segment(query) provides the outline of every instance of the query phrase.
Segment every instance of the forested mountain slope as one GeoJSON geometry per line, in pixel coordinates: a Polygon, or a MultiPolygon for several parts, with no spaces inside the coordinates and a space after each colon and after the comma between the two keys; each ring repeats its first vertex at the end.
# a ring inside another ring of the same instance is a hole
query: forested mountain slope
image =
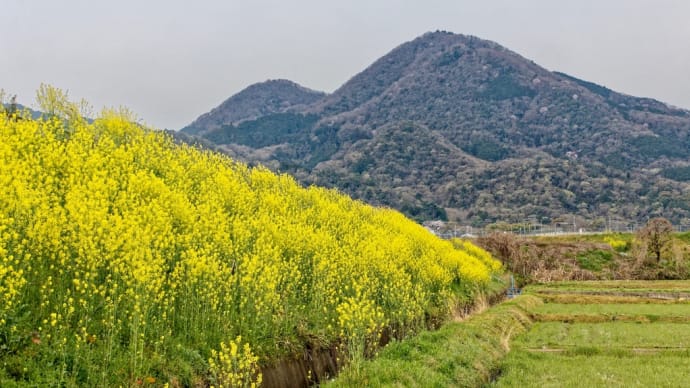
{"type": "Polygon", "coordinates": [[[198,134],[227,153],[251,163],[262,163],[275,170],[294,173],[302,183],[334,186],[358,198],[399,209],[419,220],[445,218],[480,224],[498,220],[518,221],[535,215],[542,223],[575,216],[592,221],[611,216],[633,221],[661,215],[678,222],[690,222],[690,112],[647,98],[632,97],[558,72],[552,72],[495,43],[474,37],[434,31],[402,44],[331,93],[274,111],[259,98],[250,106],[225,103],[202,117],[213,117],[214,125],[203,126],[201,118],[185,134],[198,134]],[[247,120],[223,119],[223,112],[240,108],[248,112],[270,112],[247,120]]]}

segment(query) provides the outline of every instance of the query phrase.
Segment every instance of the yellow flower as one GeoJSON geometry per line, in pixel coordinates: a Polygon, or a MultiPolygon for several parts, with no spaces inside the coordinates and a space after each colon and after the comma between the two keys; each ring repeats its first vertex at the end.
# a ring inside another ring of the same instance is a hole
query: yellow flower
{"type": "MultiPolygon", "coordinates": [[[[374,343],[385,325],[406,328],[423,325],[427,314],[447,315],[451,298],[472,296],[455,294],[483,286],[493,273],[501,270],[500,264],[486,252],[469,243],[441,241],[395,210],[374,208],[331,190],[315,187],[303,188],[291,176],[275,174],[263,167],[251,168],[221,155],[174,143],[169,136],[136,124],[136,118],[127,110],[106,110],[91,123],[82,118],[80,107],[65,100],[65,93],[42,86],[40,100],[53,114],[37,120],[0,118],[0,271],[0,333],[11,329],[8,323],[19,313],[29,315],[16,330],[28,333],[36,329],[30,324],[43,322],[41,339],[46,346],[95,364],[88,368],[112,368],[111,358],[128,359],[129,376],[150,376],[143,360],[156,354],[168,354],[233,337],[210,354],[209,365],[218,385],[261,383],[257,359],[296,349],[295,338],[320,338],[335,343],[374,343]],[[107,354],[101,361],[93,354],[107,354]]],[[[122,375],[121,371],[105,370],[104,375],[122,375]]]]}

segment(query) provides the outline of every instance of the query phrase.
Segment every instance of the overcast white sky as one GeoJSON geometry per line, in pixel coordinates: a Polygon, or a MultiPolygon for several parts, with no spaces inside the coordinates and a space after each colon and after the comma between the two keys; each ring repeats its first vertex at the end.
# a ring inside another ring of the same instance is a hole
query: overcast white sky
{"type": "Polygon", "coordinates": [[[558,70],[633,95],[652,97],[677,106],[690,109],[690,0],[430,0],[420,1],[366,0],[333,1],[323,0],[128,0],[108,1],[86,0],[0,0],[0,87],[30,106],[41,82],[67,90],[72,99],[85,98],[98,109],[104,106],[127,106],[153,127],[178,129],[248,85],[269,79],[285,78],[314,89],[330,92],[398,45],[428,31],[440,29],[491,39],[551,70],[558,70]]]}

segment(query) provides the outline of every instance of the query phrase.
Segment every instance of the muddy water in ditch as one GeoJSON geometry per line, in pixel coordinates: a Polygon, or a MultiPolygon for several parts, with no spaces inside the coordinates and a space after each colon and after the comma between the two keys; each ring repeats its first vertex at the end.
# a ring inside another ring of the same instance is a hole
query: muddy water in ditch
{"type": "Polygon", "coordinates": [[[307,350],[301,355],[295,358],[282,360],[276,364],[264,367],[262,371],[263,377],[263,382],[261,386],[271,388],[294,388],[307,387],[324,382],[335,375],[342,366],[343,355],[334,347],[330,349],[323,349],[307,350]]]}

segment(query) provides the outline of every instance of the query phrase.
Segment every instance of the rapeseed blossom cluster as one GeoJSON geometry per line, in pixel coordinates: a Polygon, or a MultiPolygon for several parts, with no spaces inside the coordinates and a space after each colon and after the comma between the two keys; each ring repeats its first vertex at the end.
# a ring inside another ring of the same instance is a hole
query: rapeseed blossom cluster
{"type": "Polygon", "coordinates": [[[629,247],[630,244],[626,241],[622,239],[612,235],[611,235],[604,237],[604,242],[610,245],[612,249],[613,249],[618,252],[622,252],[626,251],[629,247]]]}
{"type": "Polygon", "coordinates": [[[105,111],[91,123],[80,117],[75,106],[56,99],[62,96],[42,88],[53,114],[34,120],[27,116],[0,115],[0,296],[0,353],[19,353],[34,345],[33,357],[44,365],[53,365],[56,373],[41,372],[25,379],[55,379],[56,385],[125,385],[147,380],[170,381],[162,365],[181,354],[190,359],[197,353],[208,370],[194,373],[246,379],[255,384],[260,376],[254,367],[300,351],[309,337],[342,344],[353,338],[371,340],[386,326],[405,327],[420,326],[429,314],[443,314],[457,289],[467,294],[482,287],[501,266],[484,251],[467,242],[441,241],[396,211],[370,207],[334,191],[316,187],[302,188],[291,176],[275,174],[262,167],[250,168],[225,156],[174,143],[168,135],[141,127],[127,111],[105,111]],[[231,375],[228,365],[240,366],[231,375]]]}
{"type": "Polygon", "coordinates": [[[249,387],[254,388],[260,385],[262,381],[262,377],[257,364],[258,358],[252,352],[249,344],[242,342],[241,335],[235,339],[230,341],[227,345],[222,341],[220,345],[220,350],[211,350],[211,357],[209,360],[209,368],[216,385],[211,385],[212,388],[249,387]]]}

